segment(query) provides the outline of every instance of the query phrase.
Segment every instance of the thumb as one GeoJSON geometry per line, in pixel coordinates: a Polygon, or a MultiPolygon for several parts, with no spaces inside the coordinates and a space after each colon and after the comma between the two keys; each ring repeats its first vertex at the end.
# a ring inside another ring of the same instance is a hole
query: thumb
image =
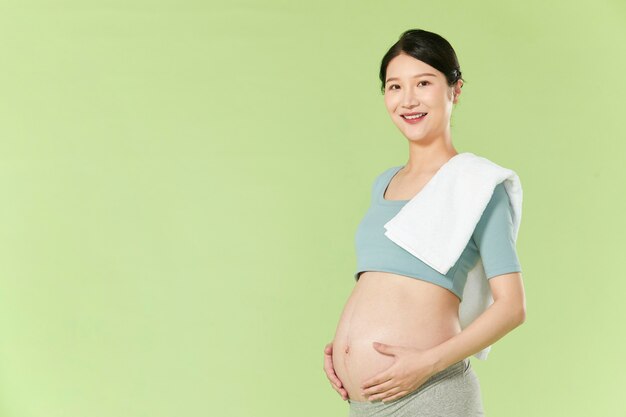
{"type": "Polygon", "coordinates": [[[395,350],[394,346],[378,342],[373,342],[373,347],[378,351],[384,354],[388,354],[393,355],[395,350]]]}

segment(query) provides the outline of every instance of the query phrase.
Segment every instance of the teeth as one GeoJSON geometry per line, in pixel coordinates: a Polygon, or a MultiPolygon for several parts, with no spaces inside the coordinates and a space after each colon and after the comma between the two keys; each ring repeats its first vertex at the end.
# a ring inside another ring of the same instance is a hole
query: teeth
{"type": "Polygon", "coordinates": [[[427,113],[419,113],[419,114],[408,116],[403,116],[407,119],[415,119],[420,117],[426,114],[427,113]]]}

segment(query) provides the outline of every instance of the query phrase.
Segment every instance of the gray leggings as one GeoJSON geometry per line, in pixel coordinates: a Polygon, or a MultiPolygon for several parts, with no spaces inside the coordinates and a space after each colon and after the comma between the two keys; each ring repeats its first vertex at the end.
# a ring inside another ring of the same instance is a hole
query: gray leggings
{"type": "Polygon", "coordinates": [[[466,358],[433,375],[414,391],[400,398],[384,404],[379,399],[373,402],[365,401],[355,401],[348,399],[349,407],[349,417],[473,417],[484,416],[480,387],[478,378],[471,366],[469,358],[466,358]]]}

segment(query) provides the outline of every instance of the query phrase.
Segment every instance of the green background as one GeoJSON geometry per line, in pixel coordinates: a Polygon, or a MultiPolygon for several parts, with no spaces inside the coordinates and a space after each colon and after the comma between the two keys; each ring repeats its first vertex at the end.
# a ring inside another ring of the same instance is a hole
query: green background
{"type": "Polygon", "coordinates": [[[456,49],[466,83],[453,115],[452,139],[457,150],[477,153],[519,173],[524,189],[524,214],[517,245],[527,294],[527,322],[496,343],[487,361],[471,360],[480,379],[487,416],[625,416],[624,393],[624,261],[626,136],[624,132],[626,5],[622,0],[578,1],[386,2],[372,1],[258,2],[154,1],[1,1],[0,5],[0,231],[0,417],[218,416],[222,417],[347,416],[348,406],[331,387],[322,370],[324,345],[332,339],[341,310],[353,286],[355,228],[368,206],[370,185],[377,174],[408,159],[406,140],[388,118],[378,84],[380,58],[405,29],[421,28],[442,34],[456,49]]]}

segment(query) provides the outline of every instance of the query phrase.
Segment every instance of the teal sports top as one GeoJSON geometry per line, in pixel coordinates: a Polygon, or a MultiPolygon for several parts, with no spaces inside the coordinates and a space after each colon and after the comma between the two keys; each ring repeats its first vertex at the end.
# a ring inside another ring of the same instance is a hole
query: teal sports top
{"type": "Polygon", "coordinates": [[[522,272],[516,251],[512,218],[512,208],[503,182],[497,185],[467,245],[458,260],[445,275],[429,266],[384,235],[385,230],[384,226],[409,200],[385,200],[383,196],[391,180],[403,166],[397,166],[388,169],[377,176],[372,187],[371,204],[357,228],[355,242],[357,269],[354,277],[357,282],[361,273],[367,271],[378,271],[389,272],[433,283],[449,290],[461,300],[468,273],[481,257],[486,277],[490,278],[507,273],[522,272]]]}

